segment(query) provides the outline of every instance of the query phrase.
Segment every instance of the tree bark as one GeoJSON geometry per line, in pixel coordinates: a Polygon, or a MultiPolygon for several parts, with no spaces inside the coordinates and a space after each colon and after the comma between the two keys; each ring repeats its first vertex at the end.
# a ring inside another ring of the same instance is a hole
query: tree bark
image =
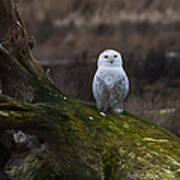
{"type": "MultiPolygon", "coordinates": [[[[18,9],[16,4],[11,0],[1,0],[0,3],[1,6],[0,11],[0,43],[1,41],[0,48],[0,73],[2,88],[3,93],[7,95],[15,98],[19,100],[24,101],[32,102],[35,98],[40,93],[36,87],[37,86],[37,82],[42,81],[48,83],[46,84],[51,84],[52,91],[56,90],[53,84],[52,84],[40,65],[37,61],[32,54],[31,49],[31,38],[28,34],[25,28],[18,9]]],[[[46,85],[41,84],[42,87],[46,85]]],[[[47,88],[41,87],[45,90],[47,88]]]]}
{"type": "Polygon", "coordinates": [[[63,94],[55,86],[32,55],[29,43],[30,39],[25,28],[16,4],[10,0],[0,0],[0,37],[1,41],[0,52],[0,75],[2,83],[3,95],[0,95],[0,179],[23,180],[40,180],[75,179],[82,180],[86,179],[93,180],[117,180],[121,179],[138,180],[160,179],[167,180],[180,179],[180,144],[179,140],[176,136],[161,128],[147,121],[128,113],[123,113],[122,115],[110,114],[103,114],[98,111],[93,103],[83,102],[69,98],[63,94]]]}

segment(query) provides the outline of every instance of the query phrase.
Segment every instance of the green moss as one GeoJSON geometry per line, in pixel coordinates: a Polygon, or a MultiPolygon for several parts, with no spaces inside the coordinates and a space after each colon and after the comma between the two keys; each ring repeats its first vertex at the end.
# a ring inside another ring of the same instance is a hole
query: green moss
{"type": "Polygon", "coordinates": [[[53,161],[53,157],[50,155],[48,151],[47,152],[43,152],[43,155],[31,152],[24,154],[13,162],[12,166],[7,169],[6,170],[6,171],[11,179],[12,178],[15,180],[22,180],[26,179],[31,180],[43,180],[52,179],[56,180],[57,179],[61,179],[61,173],[60,175],[61,170],[57,163],[53,161]],[[59,172],[58,174],[57,172],[57,168],[59,172]]]}
{"type": "Polygon", "coordinates": [[[4,111],[0,111],[0,115],[3,116],[9,116],[9,113],[4,111]]]}
{"type": "Polygon", "coordinates": [[[33,101],[34,103],[39,102],[47,102],[60,103],[63,99],[65,95],[58,89],[56,87],[50,80],[49,82],[46,78],[46,83],[44,83],[45,78],[37,77],[36,75],[32,74],[30,80],[30,82],[34,88],[34,96],[35,94],[33,101]]]}
{"type": "MultiPolygon", "coordinates": [[[[52,172],[48,168],[47,173],[55,173],[59,175],[79,179],[102,179],[106,180],[133,179],[171,180],[180,178],[180,143],[177,137],[164,129],[139,117],[126,112],[120,115],[116,114],[107,114],[103,117],[94,104],[86,103],[71,99],[62,98],[60,103],[43,103],[30,104],[26,103],[22,104],[17,104],[17,107],[24,107],[22,111],[12,110],[12,108],[7,111],[3,108],[3,112],[8,114],[5,118],[0,116],[0,122],[6,122],[9,127],[22,130],[22,131],[35,134],[45,140],[49,145],[54,154],[52,166],[55,161],[59,166],[52,172]]],[[[26,166],[30,173],[34,171],[30,166],[36,167],[36,165],[29,164],[28,156],[23,159],[22,166],[26,166]],[[28,163],[25,163],[26,159],[28,163]]],[[[38,167],[40,174],[45,162],[42,162],[42,166],[38,167]]],[[[7,172],[10,174],[15,165],[7,172]]],[[[13,174],[20,172],[17,168],[13,174]]],[[[34,175],[33,180],[37,179],[34,175]]],[[[49,179],[56,179],[52,177],[49,179]]],[[[16,165],[18,168],[20,165],[16,165]]]]}

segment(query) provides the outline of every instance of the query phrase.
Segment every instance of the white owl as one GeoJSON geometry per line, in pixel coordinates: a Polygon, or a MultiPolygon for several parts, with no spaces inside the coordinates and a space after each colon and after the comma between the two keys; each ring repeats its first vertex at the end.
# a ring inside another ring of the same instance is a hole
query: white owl
{"type": "Polygon", "coordinates": [[[110,49],[108,49],[101,53],[98,59],[98,60],[97,64],[98,68],[94,76],[93,83],[93,95],[96,101],[97,108],[100,110],[104,112],[108,112],[121,113],[123,112],[123,102],[125,99],[128,93],[129,89],[129,83],[128,78],[123,68],[122,59],[122,58],[120,53],[114,50],[110,49]]]}

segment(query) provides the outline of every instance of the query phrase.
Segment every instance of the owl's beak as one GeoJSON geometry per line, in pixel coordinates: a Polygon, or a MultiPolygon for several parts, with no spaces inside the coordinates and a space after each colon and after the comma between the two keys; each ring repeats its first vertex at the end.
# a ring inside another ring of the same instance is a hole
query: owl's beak
{"type": "Polygon", "coordinates": [[[111,58],[110,61],[111,65],[114,61],[114,59],[111,58]]]}

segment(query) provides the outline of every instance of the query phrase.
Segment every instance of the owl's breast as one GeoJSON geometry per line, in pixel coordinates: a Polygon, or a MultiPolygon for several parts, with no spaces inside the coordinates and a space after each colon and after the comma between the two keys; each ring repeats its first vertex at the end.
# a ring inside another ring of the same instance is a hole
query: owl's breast
{"type": "Polygon", "coordinates": [[[123,71],[123,69],[119,68],[102,68],[104,69],[100,69],[99,73],[98,73],[103,80],[109,90],[113,89],[115,85],[117,85],[123,77],[125,75],[123,71]]]}
{"type": "Polygon", "coordinates": [[[107,74],[104,78],[104,80],[105,84],[109,87],[108,88],[112,89],[113,87],[116,83],[116,76],[111,74],[107,74]]]}

